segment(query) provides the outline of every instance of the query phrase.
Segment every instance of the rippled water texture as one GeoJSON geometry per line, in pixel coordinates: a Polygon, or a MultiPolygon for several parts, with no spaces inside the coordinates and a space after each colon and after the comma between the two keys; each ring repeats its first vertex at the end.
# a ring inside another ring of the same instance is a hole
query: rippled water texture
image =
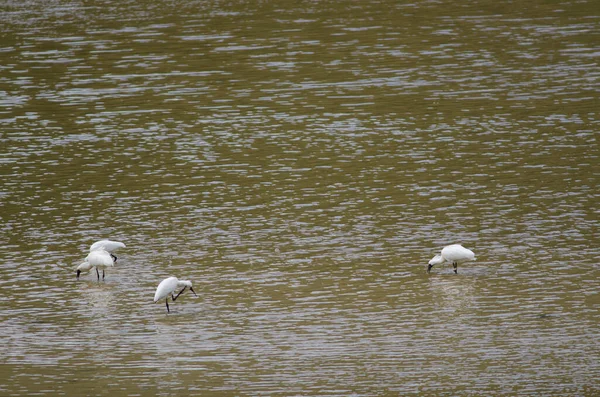
{"type": "Polygon", "coordinates": [[[467,1],[371,2],[40,1],[0,2],[1,272],[2,289],[0,395],[42,396],[79,395],[251,395],[383,396],[388,395],[484,395],[599,396],[600,321],[598,224],[600,3],[586,0],[510,2],[467,1]],[[99,283],[94,273],[75,279],[75,268],[85,257],[90,244],[103,237],[125,242],[115,268],[99,283]],[[151,303],[158,282],[169,275],[192,280],[198,297],[185,293],[166,312],[164,303],[151,303]],[[448,263],[426,273],[427,262],[447,244],[460,243],[476,252],[477,261],[460,265],[456,276],[448,263]]]}

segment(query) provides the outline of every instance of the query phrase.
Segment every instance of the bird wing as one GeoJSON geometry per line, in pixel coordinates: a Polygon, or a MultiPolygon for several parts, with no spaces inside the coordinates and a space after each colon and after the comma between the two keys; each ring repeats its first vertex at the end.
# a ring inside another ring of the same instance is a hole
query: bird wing
{"type": "Polygon", "coordinates": [[[456,244],[445,247],[442,251],[442,256],[449,261],[453,262],[456,261],[468,261],[474,259],[474,254],[471,250],[464,248],[462,245],[456,244]]]}
{"type": "Polygon", "coordinates": [[[109,252],[111,252],[119,248],[124,248],[126,247],[124,243],[116,241],[106,240],[101,240],[94,243],[90,246],[90,252],[101,249],[103,249],[109,252]]]}
{"type": "Polygon", "coordinates": [[[178,280],[176,277],[170,277],[161,281],[158,286],[154,298],[154,303],[161,299],[168,296],[170,294],[177,288],[178,280]]]}

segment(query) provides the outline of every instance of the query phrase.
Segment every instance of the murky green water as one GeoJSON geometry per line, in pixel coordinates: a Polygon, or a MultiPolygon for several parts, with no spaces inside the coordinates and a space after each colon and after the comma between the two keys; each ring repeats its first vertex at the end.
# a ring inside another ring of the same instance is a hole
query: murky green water
{"type": "Polygon", "coordinates": [[[600,5],[594,1],[530,2],[292,2],[42,1],[0,2],[1,284],[2,289],[0,394],[9,396],[268,395],[372,396],[377,395],[533,395],[594,396],[600,394],[600,277],[598,235],[600,5]],[[75,268],[85,257],[90,244],[104,237],[126,242],[116,267],[101,283],[92,274],[75,281],[75,268]],[[199,297],[183,294],[167,316],[164,304],[151,303],[157,283],[169,275],[192,280],[199,297]],[[477,262],[460,266],[457,276],[447,264],[426,275],[427,263],[444,245],[459,242],[476,252],[477,262]]]}

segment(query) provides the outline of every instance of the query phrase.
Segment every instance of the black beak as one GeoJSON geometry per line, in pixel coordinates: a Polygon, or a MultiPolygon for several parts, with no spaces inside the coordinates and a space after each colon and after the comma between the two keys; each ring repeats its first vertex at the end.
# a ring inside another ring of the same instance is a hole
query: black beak
{"type": "Polygon", "coordinates": [[[197,295],[193,289],[194,288],[190,287],[190,290],[193,294],[194,292],[194,294],[197,298],[197,295]]]}
{"type": "Polygon", "coordinates": [[[76,278],[78,281],[81,271],[79,270],[77,270],[77,274],[76,278]]]}
{"type": "Polygon", "coordinates": [[[430,271],[433,266],[434,265],[429,264],[427,269],[427,273],[430,273],[430,271]]]}

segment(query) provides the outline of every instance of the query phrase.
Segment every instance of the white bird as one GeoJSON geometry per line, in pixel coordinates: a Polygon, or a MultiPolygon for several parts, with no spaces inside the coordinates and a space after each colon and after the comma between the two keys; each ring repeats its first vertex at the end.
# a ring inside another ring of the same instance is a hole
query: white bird
{"type": "Polygon", "coordinates": [[[88,274],[93,267],[89,262],[85,261],[78,266],[76,270],[77,270],[77,278],[78,280],[81,273],[88,274]]]}
{"type": "Polygon", "coordinates": [[[88,264],[90,268],[95,267],[97,272],[98,280],[100,279],[99,273],[99,269],[102,269],[103,273],[102,278],[103,280],[105,276],[105,270],[114,266],[114,261],[110,253],[103,249],[96,249],[88,254],[85,260],[88,264]]]}
{"type": "Polygon", "coordinates": [[[168,302],[169,294],[174,302],[188,287],[192,293],[197,296],[195,292],[192,287],[192,282],[188,280],[179,280],[175,277],[169,277],[160,282],[157,288],[154,298],[154,303],[155,303],[164,298],[166,298],[166,303],[167,311],[170,312],[168,302]],[[179,286],[184,288],[174,297],[173,293],[179,286]]]}
{"type": "Polygon", "coordinates": [[[90,252],[101,249],[103,249],[109,253],[113,259],[114,262],[116,262],[117,258],[112,252],[120,248],[125,248],[126,246],[124,243],[116,241],[108,240],[101,240],[94,243],[90,246],[90,252]]]}
{"type": "Polygon", "coordinates": [[[441,252],[441,255],[437,255],[429,261],[427,272],[429,273],[431,269],[434,265],[442,264],[446,262],[450,262],[453,264],[454,272],[457,273],[458,264],[466,262],[475,260],[475,254],[470,250],[465,248],[459,244],[454,244],[444,247],[441,252]]]}
{"type": "MultiPolygon", "coordinates": [[[[113,262],[116,264],[117,258],[112,252],[120,248],[125,248],[126,246],[124,243],[116,241],[108,240],[101,240],[94,243],[90,246],[90,253],[94,251],[101,250],[108,252],[113,262]]],[[[86,261],[80,264],[77,268],[77,278],[78,280],[81,273],[88,274],[95,266],[87,261],[87,258],[86,261]]],[[[97,270],[98,278],[99,280],[99,273],[97,270]]],[[[104,273],[104,267],[103,269],[103,275],[104,273]]]]}

